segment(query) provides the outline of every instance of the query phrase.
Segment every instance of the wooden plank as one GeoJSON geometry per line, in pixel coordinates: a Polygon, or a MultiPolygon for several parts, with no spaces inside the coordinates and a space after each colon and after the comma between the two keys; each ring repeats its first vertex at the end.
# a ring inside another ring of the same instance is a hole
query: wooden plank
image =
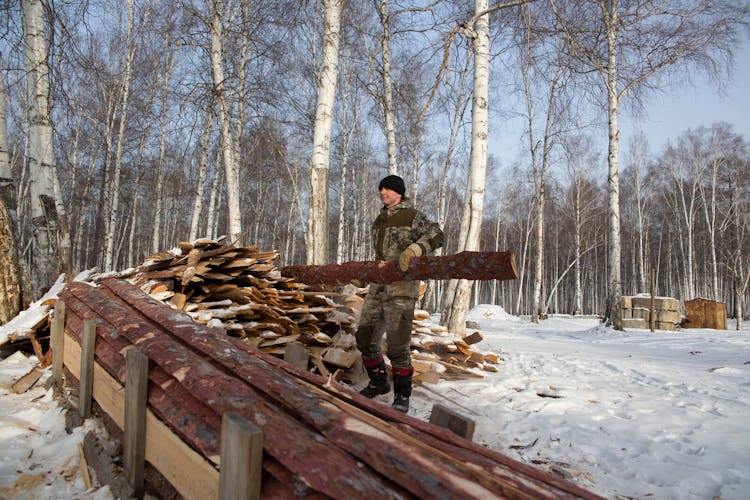
{"type": "Polygon", "coordinates": [[[52,348],[53,352],[52,375],[55,385],[58,389],[62,388],[63,375],[64,345],[65,304],[63,300],[58,300],[55,304],[53,321],[52,326],[52,348]]]}
{"type": "MultiPolygon", "coordinates": [[[[161,329],[171,326],[185,334],[194,333],[210,344],[219,339],[229,342],[228,346],[234,346],[234,341],[216,331],[185,321],[186,317],[180,314],[177,327],[172,321],[153,321],[147,316],[140,316],[116,301],[106,299],[101,291],[82,283],[74,282],[67,286],[82,300],[104,315],[104,319],[117,329],[119,334],[132,342],[155,363],[178,380],[180,384],[217,413],[235,412],[253,421],[263,430],[265,451],[313,490],[332,497],[347,498],[364,494],[375,495],[397,496],[401,494],[401,487],[385,483],[370,469],[364,468],[347,452],[323,439],[314,430],[299,424],[287,408],[273,405],[266,396],[237,376],[206,361],[196,353],[197,345],[189,347],[175,335],[176,331],[167,332],[161,329]],[[348,481],[336,481],[345,473],[348,481]],[[321,463],[333,466],[321,469],[321,463]]],[[[129,283],[104,280],[105,286],[124,298],[129,298],[128,293],[136,293],[139,300],[133,305],[142,313],[150,307],[157,307],[157,312],[172,315],[175,311],[161,303],[155,301],[129,283]]],[[[266,376],[273,376],[273,372],[267,370],[266,376]]],[[[243,362],[248,362],[247,356],[243,356],[243,362]]],[[[227,355],[237,351],[233,348],[227,355]]]]}
{"type": "Polygon", "coordinates": [[[29,389],[39,380],[44,371],[39,365],[35,366],[28,372],[13,383],[12,387],[13,393],[20,394],[27,391],[29,389]]]}
{"type": "MultiPolygon", "coordinates": [[[[133,301],[139,310],[156,323],[167,326],[174,323],[175,327],[171,333],[193,347],[221,362],[228,371],[235,374],[276,402],[279,408],[294,408],[297,416],[323,436],[328,447],[335,445],[417,497],[430,498],[443,495],[465,498],[469,496],[488,498],[498,497],[497,491],[520,493],[526,488],[515,476],[498,477],[493,469],[482,469],[458,459],[438,448],[429,446],[339,399],[289,377],[279,377],[260,358],[260,353],[250,356],[240,356],[239,351],[246,347],[225,337],[210,335],[199,328],[177,327],[181,323],[172,310],[151,300],[129,284],[106,280],[105,285],[123,297],[133,301]],[[467,481],[454,481],[454,473],[467,481]]],[[[268,439],[274,439],[279,427],[268,425],[272,418],[279,424],[286,422],[285,414],[274,415],[259,401],[253,405],[255,413],[262,412],[264,416],[263,429],[268,439]]],[[[232,395],[243,403],[251,397],[242,390],[242,386],[234,384],[232,395]]],[[[214,386],[212,393],[223,393],[218,374],[211,379],[214,386]]],[[[285,441],[295,441],[290,433],[294,428],[284,424],[285,441]]],[[[343,463],[317,456],[318,460],[343,467],[343,463]]],[[[347,393],[346,397],[361,401],[367,399],[357,394],[347,393]]],[[[184,373],[183,383],[187,383],[190,376],[198,374],[192,370],[184,373]]],[[[543,484],[535,482],[533,490],[537,493],[545,490],[543,484]]],[[[136,335],[132,318],[127,323],[132,326],[126,334],[136,335]]],[[[174,345],[170,349],[174,356],[183,356],[174,345]]],[[[164,345],[160,350],[154,350],[155,355],[166,350],[164,345]]],[[[397,413],[388,407],[384,412],[397,413]]],[[[148,335],[150,343],[156,336],[148,335]]],[[[145,348],[145,340],[140,347],[145,348]]]]}
{"type": "Polygon", "coordinates": [[[226,500],[260,500],[263,445],[263,434],[261,430],[236,413],[229,412],[223,415],[222,426],[221,453],[220,486],[220,500],[226,500]]]}
{"type": "Polygon", "coordinates": [[[137,498],[141,498],[145,490],[144,476],[145,460],[146,418],[148,378],[148,357],[136,349],[129,349],[126,356],[127,376],[126,380],[125,403],[124,456],[124,462],[126,473],[137,498]]]}
{"type": "Polygon", "coordinates": [[[431,412],[429,421],[431,424],[440,426],[450,430],[459,436],[471,441],[475,430],[475,422],[471,419],[462,415],[443,405],[435,403],[431,412]]]}
{"type": "MultiPolygon", "coordinates": [[[[186,444],[151,412],[147,409],[146,442],[145,459],[154,466],[175,488],[187,500],[198,500],[218,498],[219,472],[205,459],[186,444]]],[[[94,370],[95,380],[93,394],[96,401],[119,428],[124,429],[125,404],[124,400],[125,388],[95,361],[94,370]]],[[[65,365],[76,378],[81,377],[79,372],[81,352],[80,347],[73,337],[66,334],[65,345],[65,365]]]]}
{"type": "Polygon", "coordinates": [[[96,324],[94,320],[88,319],[83,322],[82,350],[81,359],[79,397],[79,415],[83,418],[89,418],[91,414],[93,391],[93,368],[95,351],[96,331],[96,324]]]}
{"type": "Polygon", "coordinates": [[[286,345],[284,355],[284,360],[300,369],[305,370],[308,366],[310,355],[310,351],[297,342],[293,342],[286,345]]]}

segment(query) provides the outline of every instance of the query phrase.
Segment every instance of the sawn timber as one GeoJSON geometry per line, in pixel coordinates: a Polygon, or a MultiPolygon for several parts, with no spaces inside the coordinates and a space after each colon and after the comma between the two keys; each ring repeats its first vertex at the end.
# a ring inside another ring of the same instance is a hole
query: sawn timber
{"type": "Polygon", "coordinates": [[[279,269],[282,276],[295,278],[304,284],[342,284],[352,283],[363,286],[368,283],[377,283],[386,284],[401,280],[456,279],[479,280],[512,280],[518,278],[515,261],[514,253],[510,251],[498,252],[483,252],[466,251],[445,256],[427,256],[413,258],[406,273],[401,272],[396,261],[354,261],[345,263],[313,266],[289,266],[279,269]]]}
{"type": "Polygon", "coordinates": [[[556,476],[550,475],[459,437],[449,431],[395,411],[388,406],[364,398],[346,386],[295,367],[217,329],[198,324],[188,316],[151,297],[126,281],[106,278],[99,287],[80,282],[68,283],[59,296],[67,305],[65,332],[80,343],[83,319],[93,319],[97,322],[96,362],[124,385],[126,351],[136,347],[150,358],[148,401],[149,409],[192,448],[218,469],[222,415],[227,412],[238,413],[263,431],[263,497],[363,498],[376,496],[390,498],[596,498],[590,493],[556,476]]]}

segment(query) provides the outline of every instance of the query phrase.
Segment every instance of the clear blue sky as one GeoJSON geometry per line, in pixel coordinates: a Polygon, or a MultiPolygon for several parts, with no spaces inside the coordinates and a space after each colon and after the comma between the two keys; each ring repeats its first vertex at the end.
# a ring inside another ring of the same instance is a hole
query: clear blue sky
{"type": "Polygon", "coordinates": [[[629,138],[638,128],[642,129],[647,138],[650,150],[657,154],[669,139],[675,139],[689,128],[696,128],[700,126],[710,126],[714,123],[722,121],[732,124],[735,132],[744,136],[746,141],[750,142],[750,42],[746,41],[741,51],[737,51],[736,64],[731,83],[727,85],[726,94],[720,94],[715,85],[708,83],[703,77],[697,77],[691,85],[685,84],[684,88],[677,87],[666,91],[661,95],[653,96],[647,103],[647,114],[636,121],[627,116],[622,116],[620,121],[621,133],[621,153],[626,149],[629,138]]]}
{"type": "MultiPolygon", "coordinates": [[[[723,93],[719,92],[715,84],[710,83],[702,76],[696,76],[693,82],[674,86],[649,97],[645,104],[646,112],[636,119],[626,113],[624,106],[620,111],[619,119],[620,133],[620,159],[622,164],[627,154],[631,137],[640,130],[647,138],[649,150],[654,154],[658,154],[670,139],[675,140],[688,129],[703,126],[709,127],[716,122],[724,121],[734,126],[734,132],[743,135],[750,144],[750,41],[746,41],[736,55],[736,62],[731,81],[727,83],[723,93]]],[[[506,167],[516,160],[527,145],[521,141],[525,124],[521,118],[494,119],[490,120],[490,140],[487,151],[499,160],[502,166],[506,167]]],[[[599,146],[602,161],[606,163],[607,147],[607,133],[606,116],[602,115],[600,127],[588,131],[599,146]]],[[[603,162],[598,168],[606,170],[606,166],[603,162]]]]}

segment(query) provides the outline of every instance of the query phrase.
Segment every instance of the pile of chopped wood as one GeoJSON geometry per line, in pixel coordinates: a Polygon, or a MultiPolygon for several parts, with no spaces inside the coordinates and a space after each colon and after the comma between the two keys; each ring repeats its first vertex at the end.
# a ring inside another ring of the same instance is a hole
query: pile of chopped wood
{"type": "MultiPolygon", "coordinates": [[[[224,237],[215,240],[201,239],[191,243],[183,242],[178,247],[149,256],[137,267],[117,272],[98,274],[87,273],[77,276],[75,280],[96,283],[110,277],[124,278],[155,298],[187,314],[196,322],[221,329],[229,336],[238,337],[270,354],[283,358],[290,344],[300,345],[310,352],[308,368],[326,376],[340,369],[338,376],[357,382],[364,374],[354,336],[366,289],[351,285],[335,288],[302,283],[296,278],[284,276],[274,264],[280,255],[275,251],[262,251],[256,246],[240,247],[227,244],[224,237]]],[[[484,371],[497,371],[498,355],[479,352],[472,346],[483,338],[478,332],[460,340],[443,326],[430,323],[428,312],[417,310],[414,317],[412,343],[415,378],[422,382],[435,383],[441,379],[481,378],[484,371]]],[[[11,334],[0,336],[0,344],[30,338],[38,356],[44,357],[43,347],[36,341],[40,335],[46,336],[49,307],[63,283],[61,278],[42,300],[45,307],[34,307],[34,318],[29,319],[30,311],[24,311],[4,328],[11,334]]]]}
{"type": "MultiPolygon", "coordinates": [[[[268,353],[283,357],[289,344],[300,344],[310,352],[310,368],[326,376],[332,371],[343,370],[339,375],[351,380],[358,380],[362,371],[354,336],[365,289],[345,286],[341,291],[300,283],[294,278],[283,276],[273,263],[280,257],[276,251],[261,251],[257,246],[239,247],[226,244],[224,237],[217,240],[201,239],[192,243],[182,242],[176,248],[149,256],[140,266],[115,274],[120,278],[125,278],[153,297],[191,316],[196,322],[223,329],[230,336],[238,337],[268,353]]],[[[444,327],[428,323],[429,313],[417,310],[415,314],[412,343],[416,380],[435,384],[439,379],[482,378],[482,371],[497,371],[498,355],[478,353],[471,345],[483,339],[478,332],[464,339],[458,339],[444,327]]],[[[113,276],[109,274],[96,277],[94,281],[113,276]]]]}

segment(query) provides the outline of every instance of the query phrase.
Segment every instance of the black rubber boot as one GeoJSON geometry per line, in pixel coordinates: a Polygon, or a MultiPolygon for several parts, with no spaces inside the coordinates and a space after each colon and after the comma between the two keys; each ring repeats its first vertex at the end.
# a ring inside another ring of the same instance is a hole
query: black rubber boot
{"type": "Polygon", "coordinates": [[[409,400],[411,393],[412,385],[413,368],[393,368],[394,400],[392,404],[393,409],[403,412],[408,412],[409,406],[409,400]]]}
{"type": "Polygon", "coordinates": [[[368,398],[373,398],[376,396],[388,393],[390,390],[390,386],[387,379],[386,365],[382,357],[372,360],[363,360],[368,375],[370,379],[369,383],[365,388],[360,391],[360,394],[368,398]]]}

